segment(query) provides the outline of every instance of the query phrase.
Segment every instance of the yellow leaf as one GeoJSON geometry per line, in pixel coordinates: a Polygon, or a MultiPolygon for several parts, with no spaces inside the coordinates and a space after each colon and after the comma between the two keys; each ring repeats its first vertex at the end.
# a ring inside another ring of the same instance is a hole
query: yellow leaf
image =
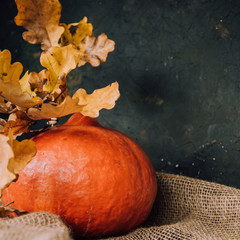
{"type": "Polygon", "coordinates": [[[11,63],[11,55],[10,51],[6,50],[2,50],[4,51],[0,51],[0,79],[5,82],[16,81],[18,81],[23,70],[23,67],[21,63],[20,62],[16,62],[12,64],[11,63]]]}
{"type": "Polygon", "coordinates": [[[25,92],[22,92],[19,82],[3,82],[0,78],[0,86],[1,96],[5,98],[4,99],[21,108],[28,108],[41,103],[41,100],[37,97],[32,97],[29,93],[25,92]]]}
{"type": "Polygon", "coordinates": [[[83,39],[87,36],[91,36],[92,34],[93,28],[92,24],[87,23],[87,17],[84,17],[78,24],[74,34],[73,37],[73,44],[76,46],[78,46],[83,39]]]}
{"type": "Polygon", "coordinates": [[[34,0],[34,2],[31,0],[15,0],[18,9],[18,13],[15,18],[15,22],[18,26],[22,26],[29,31],[23,32],[23,38],[28,42],[34,44],[41,44],[42,49],[46,50],[53,46],[58,46],[58,42],[61,36],[64,31],[64,27],[60,26],[59,22],[61,15],[61,5],[58,0],[34,0]]]}
{"type": "Polygon", "coordinates": [[[114,50],[115,42],[107,38],[107,37],[104,33],[96,37],[92,37],[86,36],[85,38],[78,46],[83,55],[78,63],[79,67],[83,65],[88,62],[89,63],[94,67],[98,67],[101,62],[105,62],[107,58],[108,53],[113,51],[114,50]]]}
{"type": "Polygon", "coordinates": [[[73,42],[73,38],[72,34],[70,30],[70,25],[64,24],[66,23],[61,23],[60,26],[64,27],[64,31],[62,35],[61,36],[61,44],[59,45],[64,46],[65,46],[72,43],[73,42]]]}
{"type": "Polygon", "coordinates": [[[15,174],[17,174],[22,170],[23,170],[26,165],[30,162],[37,152],[37,150],[34,141],[26,139],[20,142],[16,140],[14,140],[12,142],[11,147],[14,153],[14,158],[11,158],[8,164],[8,169],[15,174]]]}
{"type": "Polygon", "coordinates": [[[85,17],[78,23],[74,23],[66,25],[67,24],[59,24],[64,27],[65,30],[61,37],[61,46],[65,46],[69,44],[74,44],[72,45],[78,46],[83,39],[87,36],[91,36],[92,34],[93,28],[92,24],[87,23],[87,17],[85,17]],[[71,33],[70,28],[72,27],[76,27],[76,28],[73,34],[71,33]]]}
{"type": "Polygon", "coordinates": [[[112,109],[115,105],[116,100],[120,97],[119,89],[118,91],[119,86],[117,82],[112,83],[112,84],[100,89],[94,90],[94,92],[93,93],[88,95],[84,89],[80,89],[74,94],[72,98],[74,99],[78,99],[78,105],[83,105],[81,112],[83,115],[95,118],[99,116],[99,111],[102,109],[112,109]]]}
{"type": "Polygon", "coordinates": [[[67,96],[64,101],[60,104],[47,103],[43,103],[41,109],[35,108],[29,108],[27,112],[28,117],[34,120],[45,119],[56,118],[71,114],[77,112],[79,112],[87,116],[92,117],[99,117],[99,111],[104,108],[106,109],[110,109],[114,107],[116,101],[120,96],[118,88],[119,84],[116,82],[106,87],[96,90],[91,94],[88,95],[84,89],[80,89],[75,93],[73,97],[67,96]]]}
{"type": "Polygon", "coordinates": [[[82,108],[82,106],[80,105],[78,105],[78,99],[73,99],[69,96],[67,96],[61,104],[47,103],[43,103],[40,109],[36,108],[29,108],[27,112],[28,117],[34,120],[47,119],[56,118],[71,114],[72,113],[77,112],[81,112],[82,108]]]}
{"type": "Polygon", "coordinates": [[[31,87],[29,81],[29,77],[28,70],[23,77],[19,80],[20,85],[23,92],[27,92],[31,94],[32,95],[36,96],[36,95],[31,89],[31,87]]]}
{"type": "Polygon", "coordinates": [[[47,52],[43,52],[40,59],[41,64],[49,70],[50,76],[46,85],[44,85],[44,90],[49,92],[50,93],[52,92],[58,81],[58,79],[61,74],[65,74],[67,75],[71,70],[76,68],[77,62],[80,60],[79,51],[70,44],[66,46],[62,47],[53,47],[47,52]]]}
{"type": "Polygon", "coordinates": [[[0,96],[6,100],[17,106],[21,108],[26,108],[31,107],[40,103],[41,103],[41,99],[37,97],[33,96],[28,92],[26,91],[22,91],[21,85],[19,81],[19,78],[22,72],[23,67],[21,63],[15,63],[11,64],[11,55],[9,51],[5,50],[1,52],[0,53],[0,96]]]}
{"type": "Polygon", "coordinates": [[[1,150],[0,165],[0,198],[3,190],[10,185],[12,181],[14,181],[17,177],[17,175],[31,160],[36,153],[36,149],[35,144],[32,140],[25,140],[21,142],[12,139],[12,135],[10,133],[10,137],[4,136],[5,135],[0,135],[0,146],[1,150]]]}

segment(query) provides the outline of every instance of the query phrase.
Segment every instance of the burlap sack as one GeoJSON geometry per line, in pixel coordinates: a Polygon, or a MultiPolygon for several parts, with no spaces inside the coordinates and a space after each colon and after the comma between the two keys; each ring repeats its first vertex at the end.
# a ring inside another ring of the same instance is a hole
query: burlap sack
{"type": "Polygon", "coordinates": [[[34,213],[28,214],[12,219],[0,219],[0,239],[3,240],[72,240],[69,233],[69,229],[63,223],[58,216],[49,213],[43,212],[38,212],[34,213]]]}
{"type": "MultiPolygon", "coordinates": [[[[240,190],[222,185],[191,178],[176,175],[161,173],[157,173],[158,181],[158,194],[152,211],[148,219],[145,224],[127,235],[109,238],[107,240],[125,240],[156,239],[166,240],[167,239],[182,239],[186,240],[193,239],[220,239],[227,240],[240,239],[240,190]]],[[[57,216],[47,213],[42,212],[29,214],[15,219],[0,221],[0,239],[9,240],[64,240],[71,239],[68,229],[57,216]]]]}

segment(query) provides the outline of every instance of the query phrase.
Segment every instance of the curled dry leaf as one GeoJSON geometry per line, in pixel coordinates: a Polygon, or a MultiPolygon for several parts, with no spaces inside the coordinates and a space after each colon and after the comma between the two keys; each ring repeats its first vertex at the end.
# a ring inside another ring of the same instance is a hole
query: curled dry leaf
{"type": "MultiPolygon", "coordinates": [[[[4,98],[0,96],[0,111],[2,113],[10,113],[12,112],[14,108],[12,104],[9,102],[5,102],[4,98]]],[[[1,95],[1,89],[0,91],[0,95],[1,95]]]]}
{"type": "Polygon", "coordinates": [[[29,108],[27,112],[28,117],[34,120],[54,118],[62,117],[63,116],[77,112],[84,114],[85,116],[94,117],[99,117],[99,111],[104,108],[109,110],[115,106],[115,101],[119,98],[120,94],[118,88],[119,86],[117,82],[115,82],[108,86],[107,87],[95,90],[92,94],[87,94],[84,89],[80,89],[72,96],[74,97],[67,96],[63,102],[59,105],[50,103],[42,104],[42,107],[40,109],[36,108],[29,108]]]}
{"type": "Polygon", "coordinates": [[[48,92],[43,90],[43,87],[47,82],[49,78],[49,71],[46,69],[43,70],[38,73],[34,72],[29,73],[28,82],[32,90],[33,88],[34,90],[34,91],[38,97],[40,97],[44,102],[45,100],[49,93],[48,92]]]}
{"type": "Polygon", "coordinates": [[[97,37],[92,37],[86,36],[85,38],[78,46],[83,55],[78,63],[79,67],[83,65],[88,62],[92,65],[90,66],[97,67],[101,62],[105,62],[107,58],[108,53],[113,51],[115,46],[115,42],[107,38],[106,34],[103,33],[97,37]]]}
{"type": "Polygon", "coordinates": [[[2,96],[8,101],[22,109],[26,109],[27,108],[32,107],[41,103],[43,101],[38,97],[32,97],[29,93],[25,92],[22,92],[19,82],[5,82],[0,79],[0,86],[1,96],[2,96]]]}
{"type": "Polygon", "coordinates": [[[51,94],[52,100],[53,98],[54,102],[59,104],[63,102],[64,100],[68,95],[68,88],[66,79],[66,75],[65,73],[61,73],[58,78],[57,84],[55,86],[51,94]]]}
{"type": "Polygon", "coordinates": [[[65,30],[61,37],[61,46],[65,46],[69,44],[74,44],[72,45],[78,46],[83,39],[87,36],[91,36],[92,34],[93,28],[92,24],[88,23],[87,22],[87,17],[85,17],[78,23],[74,23],[66,25],[67,24],[61,24],[65,29],[65,30]],[[71,30],[70,32],[71,27],[77,27],[72,35],[71,30]]]}
{"type": "Polygon", "coordinates": [[[73,99],[69,96],[67,96],[61,104],[50,103],[46,103],[42,104],[41,108],[29,108],[27,112],[28,117],[34,120],[46,119],[57,118],[76,112],[81,112],[82,108],[82,106],[79,106],[78,103],[78,99],[73,99]]]}
{"type": "Polygon", "coordinates": [[[4,132],[4,128],[5,128],[7,122],[6,121],[6,120],[0,118],[0,133],[4,132]]]}
{"type": "MultiPolygon", "coordinates": [[[[7,50],[3,50],[5,51],[0,52],[0,67],[1,65],[0,72],[0,96],[5,99],[5,101],[2,100],[0,102],[1,108],[6,111],[7,110],[7,106],[11,106],[11,104],[13,104],[21,108],[28,108],[36,105],[41,103],[41,99],[39,97],[35,97],[35,94],[31,95],[28,91],[22,90],[19,78],[21,74],[23,69],[22,64],[17,62],[12,64],[11,63],[11,55],[9,51],[7,50]],[[7,104],[5,102],[6,101],[11,102],[7,104]]],[[[11,107],[9,110],[11,111],[11,107]]]]}
{"type": "Polygon", "coordinates": [[[23,38],[28,42],[34,44],[41,44],[42,49],[46,50],[53,46],[57,46],[59,40],[61,36],[64,31],[64,27],[60,26],[59,22],[61,15],[61,5],[58,0],[34,0],[34,2],[31,0],[15,0],[18,9],[18,13],[15,18],[15,22],[18,26],[22,26],[29,31],[23,32],[23,38]]]}
{"type": "Polygon", "coordinates": [[[64,27],[64,31],[62,35],[61,36],[61,41],[60,46],[66,46],[72,43],[73,41],[73,37],[71,32],[70,29],[71,26],[64,23],[60,23],[60,26],[64,27]]]}
{"type": "MultiPolygon", "coordinates": [[[[76,29],[73,35],[73,44],[76,46],[78,46],[83,39],[87,36],[91,36],[92,34],[93,28],[92,24],[88,23],[87,22],[87,17],[85,17],[76,25],[76,29]]],[[[74,24],[70,24],[70,26],[74,26],[74,24]]]]}
{"type": "Polygon", "coordinates": [[[11,184],[11,182],[17,179],[17,175],[31,160],[35,155],[36,154],[36,150],[35,143],[31,140],[25,140],[21,142],[12,139],[12,134],[10,134],[10,137],[2,135],[0,135],[0,146],[1,150],[0,165],[0,198],[3,190],[11,184]]]}
{"type": "Polygon", "coordinates": [[[10,215],[14,214],[18,216],[25,215],[23,214],[29,213],[23,210],[17,209],[8,205],[12,203],[10,203],[6,206],[3,205],[1,201],[0,202],[0,218],[4,218],[9,216],[10,215]]]}
{"type": "Polygon", "coordinates": [[[10,130],[12,131],[14,135],[20,135],[25,132],[25,133],[29,132],[29,129],[34,120],[29,119],[25,112],[17,111],[17,112],[10,114],[8,120],[4,126],[3,132],[4,130],[4,135],[8,136],[10,130]]]}

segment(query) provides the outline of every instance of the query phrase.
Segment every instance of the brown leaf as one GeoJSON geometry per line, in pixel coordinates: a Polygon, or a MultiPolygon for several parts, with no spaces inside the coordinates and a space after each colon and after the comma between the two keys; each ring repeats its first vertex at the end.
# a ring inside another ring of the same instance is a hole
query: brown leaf
{"type": "Polygon", "coordinates": [[[86,36],[85,38],[78,46],[83,55],[78,63],[79,67],[83,65],[88,62],[89,63],[94,67],[98,67],[101,62],[105,62],[107,58],[108,53],[113,51],[114,50],[115,42],[107,38],[107,37],[104,33],[96,37],[92,37],[86,36]]]}
{"type": "Polygon", "coordinates": [[[54,102],[59,104],[63,102],[64,100],[68,95],[68,88],[66,79],[66,75],[67,74],[63,73],[59,75],[57,83],[53,90],[51,94],[51,96],[54,101],[54,102]]]}
{"type": "Polygon", "coordinates": [[[7,122],[6,121],[6,120],[0,118],[0,133],[4,132],[4,128],[5,128],[7,122]]]}
{"type": "Polygon", "coordinates": [[[31,119],[30,120],[26,114],[26,113],[19,111],[16,112],[11,114],[10,115],[4,127],[4,135],[8,136],[10,128],[13,132],[13,135],[20,135],[25,132],[25,133],[29,132],[29,129],[31,125],[33,122],[31,119]]]}
{"type": "Polygon", "coordinates": [[[46,50],[53,46],[57,46],[59,40],[61,36],[64,31],[64,27],[60,26],[59,22],[61,15],[61,5],[58,0],[34,0],[34,2],[31,0],[15,0],[18,9],[18,13],[15,18],[15,22],[18,26],[22,26],[29,31],[23,32],[23,38],[28,42],[34,44],[41,44],[42,49],[46,50]]]}
{"type": "Polygon", "coordinates": [[[51,82],[51,78],[50,71],[46,69],[45,69],[38,73],[34,72],[30,73],[29,78],[30,85],[32,89],[36,92],[37,96],[43,99],[43,102],[50,102],[61,103],[68,94],[68,90],[66,78],[66,74],[64,73],[59,74],[56,84],[50,94],[47,90],[46,92],[47,87],[45,85],[49,82],[51,82]]]}
{"type": "Polygon", "coordinates": [[[17,216],[20,216],[25,214],[27,213],[29,213],[23,210],[17,209],[8,205],[12,204],[10,203],[6,206],[3,205],[1,201],[0,202],[0,218],[4,218],[8,217],[8,216],[13,214],[17,216]]]}
{"type": "Polygon", "coordinates": [[[31,72],[29,75],[29,80],[28,80],[32,90],[33,88],[34,90],[34,91],[38,97],[39,97],[45,101],[45,97],[49,94],[48,92],[43,90],[43,87],[47,82],[50,77],[49,76],[49,72],[46,68],[38,73],[34,72],[31,72]]]}
{"type": "Polygon", "coordinates": [[[77,112],[79,112],[87,116],[92,117],[98,117],[100,110],[104,108],[107,109],[114,108],[115,102],[120,96],[118,88],[119,84],[116,82],[106,87],[96,90],[91,94],[87,94],[85,90],[80,89],[72,96],[74,97],[67,96],[64,101],[60,104],[54,104],[50,103],[42,104],[42,107],[40,109],[36,108],[29,108],[27,112],[28,117],[34,120],[45,119],[56,118],[71,114],[77,112]]]}
{"type": "MultiPolygon", "coordinates": [[[[3,113],[9,113],[13,111],[14,107],[10,102],[5,102],[4,98],[0,96],[0,112],[3,113]]],[[[0,91],[1,93],[1,89],[0,91]]]]}

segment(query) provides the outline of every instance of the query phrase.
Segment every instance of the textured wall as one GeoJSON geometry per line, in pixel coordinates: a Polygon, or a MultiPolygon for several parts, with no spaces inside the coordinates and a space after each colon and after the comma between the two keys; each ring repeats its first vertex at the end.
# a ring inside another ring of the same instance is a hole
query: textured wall
{"type": "MultiPolygon", "coordinates": [[[[116,42],[116,50],[109,55],[107,62],[97,68],[93,68],[88,65],[84,66],[70,74],[69,79],[70,92],[74,92],[77,88],[82,87],[90,92],[117,80],[120,85],[121,96],[113,110],[109,111],[103,110],[99,119],[102,124],[115,128],[127,134],[138,141],[150,157],[156,170],[180,174],[215,181],[240,188],[239,174],[240,164],[240,74],[239,62],[240,58],[240,5],[239,1],[221,0],[123,0],[119,1],[105,0],[60,0],[63,7],[61,22],[77,22],[86,15],[94,27],[94,34],[106,33],[108,37],[116,42]]],[[[14,61],[19,60],[23,63],[26,69],[37,72],[41,69],[39,62],[40,47],[30,45],[21,39],[22,29],[14,25],[13,18],[16,14],[16,9],[13,1],[3,1],[1,9],[1,22],[0,49],[8,48],[12,51],[14,61]]]]}

